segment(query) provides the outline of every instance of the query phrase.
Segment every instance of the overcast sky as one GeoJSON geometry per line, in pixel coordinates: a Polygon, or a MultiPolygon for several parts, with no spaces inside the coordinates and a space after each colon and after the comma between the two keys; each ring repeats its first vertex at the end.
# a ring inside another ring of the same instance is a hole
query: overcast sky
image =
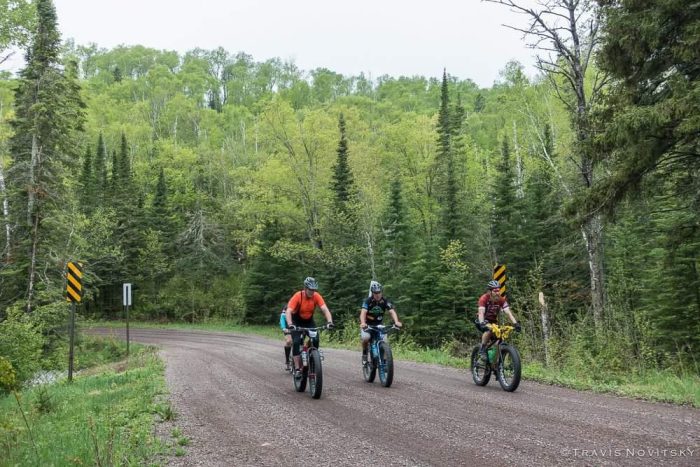
{"type": "Polygon", "coordinates": [[[502,23],[523,25],[525,18],[501,6],[473,0],[353,0],[342,2],[334,0],[55,0],[62,38],[74,38],[77,44],[97,43],[101,47],[110,48],[120,44],[145,46],[182,52],[198,47],[209,49],[221,46],[233,53],[243,50],[259,62],[274,57],[293,60],[303,71],[324,67],[348,76],[363,72],[373,78],[386,74],[393,76],[441,76],[443,67],[452,75],[461,79],[470,78],[483,87],[492,85],[507,62],[513,58],[524,64],[529,75],[533,74],[533,51],[526,47],[521,34],[503,27],[502,23]]]}

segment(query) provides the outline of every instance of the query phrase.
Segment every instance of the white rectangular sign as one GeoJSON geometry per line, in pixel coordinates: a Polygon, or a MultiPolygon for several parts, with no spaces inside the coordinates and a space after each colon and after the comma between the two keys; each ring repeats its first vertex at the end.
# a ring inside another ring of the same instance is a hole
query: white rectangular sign
{"type": "Polygon", "coordinates": [[[131,306],[132,304],[132,284],[130,283],[124,283],[123,286],[123,305],[126,306],[131,306]]]}

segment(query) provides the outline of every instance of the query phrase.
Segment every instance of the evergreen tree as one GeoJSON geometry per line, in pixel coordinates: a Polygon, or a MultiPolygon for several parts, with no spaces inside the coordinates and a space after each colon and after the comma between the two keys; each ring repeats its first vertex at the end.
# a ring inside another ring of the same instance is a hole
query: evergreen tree
{"type": "Polygon", "coordinates": [[[271,222],[266,224],[260,237],[257,253],[246,271],[243,296],[246,308],[245,321],[249,323],[260,324],[273,324],[278,322],[281,309],[288,301],[293,293],[299,290],[299,277],[303,277],[303,272],[299,271],[298,265],[291,261],[276,257],[270,254],[273,244],[283,238],[281,228],[277,222],[271,222]]]}
{"type": "Polygon", "coordinates": [[[385,217],[384,234],[382,245],[382,262],[383,266],[380,270],[382,279],[385,285],[390,287],[394,292],[400,294],[408,288],[401,282],[405,281],[405,271],[407,267],[412,247],[406,209],[403,200],[400,180],[397,178],[392,182],[388,209],[385,217]]]}
{"type": "Polygon", "coordinates": [[[122,72],[119,66],[118,65],[114,67],[112,75],[113,75],[114,82],[118,83],[122,81],[123,77],[122,72]]]}
{"type": "MultiPolygon", "coordinates": [[[[458,239],[463,235],[462,222],[462,211],[459,200],[461,188],[457,175],[455,152],[455,143],[460,132],[464,113],[463,108],[459,102],[455,111],[451,111],[449,104],[449,92],[446,71],[444,71],[441,88],[440,106],[437,125],[438,141],[436,179],[438,183],[437,198],[440,206],[441,218],[441,230],[442,246],[446,246],[450,241],[458,239]]],[[[458,147],[463,151],[463,144],[458,147]]]]}
{"type": "Polygon", "coordinates": [[[94,164],[93,176],[97,194],[96,205],[104,207],[107,200],[107,193],[109,185],[109,181],[107,167],[107,150],[102,133],[99,133],[94,164]]]}
{"type": "Polygon", "coordinates": [[[129,148],[125,132],[122,132],[121,137],[121,141],[118,162],[120,178],[125,188],[129,188],[130,183],[131,185],[132,177],[131,164],[129,156],[129,148]]]}
{"type": "MultiPolygon", "coordinates": [[[[10,205],[15,226],[12,251],[8,257],[12,261],[15,277],[23,276],[28,310],[33,308],[38,285],[47,286],[51,283],[61,283],[60,279],[39,282],[38,270],[60,271],[62,266],[54,264],[49,253],[52,241],[61,241],[51,230],[56,228],[42,222],[63,207],[62,198],[65,194],[62,178],[76,171],[79,158],[75,151],[78,146],[76,138],[84,122],[83,108],[74,63],[62,68],[59,56],[61,44],[54,4],[49,0],[36,0],[37,22],[26,57],[26,66],[21,72],[15,98],[14,135],[10,143],[14,159],[7,183],[14,196],[10,205]]],[[[17,288],[4,286],[3,296],[17,296],[17,288]]]]}
{"type": "Polygon", "coordinates": [[[153,221],[153,225],[156,229],[163,228],[170,215],[167,198],[168,196],[167,185],[163,168],[161,166],[159,173],[155,191],[152,203],[152,209],[153,213],[152,217],[153,221]]]}
{"type": "Polygon", "coordinates": [[[515,185],[515,178],[510,156],[510,149],[508,140],[504,137],[501,148],[501,158],[497,165],[492,192],[492,198],[494,202],[494,209],[491,225],[495,259],[499,263],[506,263],[511,277],[524,273],[525,261],[523,257],[528,254],[523,250],[524,246],[522,241],[523,231],[523,221],[520,202],[517,197],[515,185]]]}
{"type": "Polygon", "coordinates": [[[93,173],[93,163],[91,149],[89,145],[88,146],[84,156],[81,174],[81,206],[84,212],[88,214],[92,212],[95,204],[95,187],[93,173]]]}
{"type": "Polygon", "coordinates": [[[339,117],[339,124],[340,138],[337,150],[337,161],[333,168],[332,188],[335,194],[335,204],[336,208],[339,213],[348,214],[354,188],[353,176],[348,163],[348,144],[346,134],[346,124],[342,112],[339,117]]]}

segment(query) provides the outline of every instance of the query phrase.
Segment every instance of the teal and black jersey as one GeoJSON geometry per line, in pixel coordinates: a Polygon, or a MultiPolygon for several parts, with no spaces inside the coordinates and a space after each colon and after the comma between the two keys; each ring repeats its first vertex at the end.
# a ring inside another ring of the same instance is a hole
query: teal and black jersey
{"type": "Polygon", "coordinates": [[[388,299],[384,297],[376,301],[373,297],[367,297],[362,304],[363,309],[367,310],[367,325],[374,325],[381,324],[383,320],[383,316],[384,312],[394,308],[393,303],[388,299]]]}

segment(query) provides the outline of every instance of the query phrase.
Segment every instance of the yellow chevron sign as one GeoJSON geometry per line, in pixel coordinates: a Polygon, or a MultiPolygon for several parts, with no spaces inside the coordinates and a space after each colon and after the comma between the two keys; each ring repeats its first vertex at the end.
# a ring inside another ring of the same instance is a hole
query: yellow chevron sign
{"type": "Polygon", "coordinates": [[[507,288],[505,283],[507,279],[506,272],[506,265],[504,264],[494,266],[493,273],[493,279],[498,281],[500,285],[500,294],[505,296],[507,288]]]}
{"type": "Polygon", "coordinates": [[[67,267],[66,300],[78,303],[81,302],[82,296],[83,295],[82,280],[83,272],[81,263],[77,262],[68,262],[67,267]]]}

